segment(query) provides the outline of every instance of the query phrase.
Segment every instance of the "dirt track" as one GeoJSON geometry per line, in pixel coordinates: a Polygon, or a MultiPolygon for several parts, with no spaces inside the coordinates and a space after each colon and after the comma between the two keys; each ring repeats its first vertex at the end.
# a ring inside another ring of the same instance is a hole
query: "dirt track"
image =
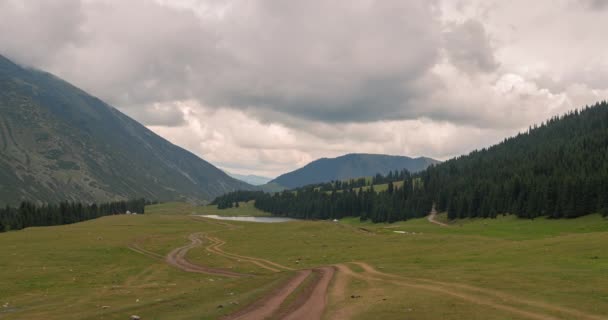
{"type": "Polygon", "coordinates": [[[252,263],[264,269],[274,272],[279,272],[287,270],[295,270],[271,261],[259,258],[251,257],[225,252],[221,248],[226,242],[217,238],[206,235],[205,238],[213,243],[205,248],[207,251],[232,259],[236,259],[240,261],[244,261],[252,263]]]}
{"type": "Polygon", "coordinates": [[[335,273],[335,267],[322,267],[318,268],[301,270],[293,277],[283,285],[274,290],[268,295],[250,305],[244,309],[224,318],[226,320],[259,320],[276,317],[286,320],[320,320],[325,312],[327,301],[327,294],[330,283],[335,273]],[[314,275],[316,276],[311,283],[304,287],[305,280],[314,275]],[[296,295],[291,303],[287,303],[286,300],[292,293],[296,295]]]}
{"type": "MultiPolygon", "coordinates": [[[[340,305],[329,313],[330,319],[349,319],[363,310],[366,306],[349,301],[347,292],[349,283],[355,278],[371,284],[367,295],[374,295],[375,286],[373,282],[383,282],[387,284],[400,286],[415,290],[422,290],[452,297],[476,304],[504,311],[524,318],[542,320],[576,319],[595,320],[606,319],[604,317],[578,310],[542,302],[533,301],[498,291],[464,284],[401,276],[382,272],[363,262],[351,262],[353,263],[297,271],[294,276],[262,298],[241,310],[227,316],[225,320],[253,320],[277,317],[283,319],[298,320],[303,319],[320,320],[326,312],[328,293],[331,289],[332,302],[340,305]],[[350,269],[349,264],[358,265],[364,272],[354,272],[350,269]]],[[[190,244],[175,249],[164,258],[166,262],[184,271],[232,277],[242,277],[247,275],[223,269],[211,268],[194,264],[186,260],[185,256],[189,250],[202,245],[201,233],[189,234],[190,244]]],[[[209,252],[240,261],[249,262],[274,273],[293,269],[268,260],[225,252],[220,248],[226,243],[218,238],[205,235],[206,239],[212,243],[206,247],[209,252]]],[[[128,246],[131,250],[155,259],[162,259],[162,256],[144,249],[135,242],[128,246]]],[[[433,210],[428,218],[430,222],[444,226],[441,222],[433,221],[437,211],[433,210]]]]}
{"type": "Polygon", "coordinates": [[[427,217],[427,220],[432,223],[435,224],[446,227],[449,227],[449,225],[447,224],[436,220],[437,214],[437,212],[434,206],[433,207],[431,211],[427,217]]]}
{"type": "Polygon", "coordinates": [[[296,275],[280,287],[274,290],[271,294],[240,311],[225,318],[227,320],[262,320],[269,317],[278,311],[281,305],[290,294],[298,288],[311,273],[311,270],[301,270],[303,271],[298,271],[296,275]]]}
{"type": "Polygon", "coordinates": [[[578,310],[553,305],[546,303],[532,301],[492,290],[466,285],[455,283],[450,283],[424,279],[403,277],[378,271],[368,264],[361,262],[355,262],[365,271],[361,273],[350,272],[351,275],[367,281],[380,281],[411,288],[434,292],[459,298],[475,304],[482,305],[501,310],[527,318],[541,320],[576,319],[601,320],[606,318],[597,315],[591,314],[578,310]],[[564,316],[555,316],[552,314],[559,314],[564,316]],[[527,307],[522,309],[522,305],[527,307]]]}
{"type": "Polygon", "coordinates": [[[184,271],[209,274],[230,277],[238,277],[247,276],[247,275],[223,269],[213,268],[203,266],[194,264],[186,260],[185,256],[189,250],[202,245],[202,241],[197,233],[187,236],[191,243],[182,247],[177,248],[172,251],[166,256],[165,261],[169,264],[174,266],[184,271]]]}
{"type": "Polygon", "coordinates": [[[334,275],[335,271],[335,267],[324,267],[313,270],[321,275],[315,283],[312,291],[303,304],[283,318],[286,320],[306,320],[321,319],[325,310],[327,302],[327,294],[330,283],[334,275]]]}

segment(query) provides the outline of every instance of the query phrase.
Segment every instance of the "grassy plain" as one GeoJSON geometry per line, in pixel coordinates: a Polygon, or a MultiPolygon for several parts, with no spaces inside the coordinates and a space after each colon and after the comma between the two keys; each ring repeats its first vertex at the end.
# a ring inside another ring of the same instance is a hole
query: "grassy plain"
{"type": "Polygon", "coordinates": [[[187,258],[197,264],[226,268],[254,275],[237,279],[183,272],[162,261],[128,249],[134,244],[161,257],[188,243],[187,235],[197,232],[212,235],[226,242],[222,249],[230,253],[266,259],[295,269],[338,264],[346,265],[353,273],[349,276],[338,271],[334,282],[346,280],[344,293],[330,292],[326,319],[346,318],[363,319],[533,319],[540,314],[546,319],[608,319],[608,221],[596,214],[572,220],[521,220],[509,216],[487,221],[477,219],[457,221],[449,227],[441,227],[420,219],[390,224],[361,223],[356,219],[344,219],[337,223],[322,221],[303,221],[272,224],[238,222],[220,223],[211,220],[189,217],[193,214],[259,215],[251,203],[221,212],[212,206],[199,207],[178,203],[147,206],[147,214],[113,216],[66,226],[34,228],[0,234],[0,319],[127,319],[133,313],[145,319],[215,319],[240,309],[290,276],[291,272],[272,273],[254,264],[213,254],[202,247],[189,250],[187,258]],[[364,262],[391,276],[367,274],[364,267],[349,262],[364,262]]]}

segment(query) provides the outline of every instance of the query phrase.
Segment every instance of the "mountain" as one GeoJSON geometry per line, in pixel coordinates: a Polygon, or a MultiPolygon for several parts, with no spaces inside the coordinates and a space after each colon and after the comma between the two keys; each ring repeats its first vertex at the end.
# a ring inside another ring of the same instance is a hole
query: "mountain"
{"type": "Polygon", "coordinates": [[[496,145],[442,163],[427,170],[422,178],[429,194],[439,210],[448,211],[450,218],[477,217],[494,217],[498,214],[508,213],[527,218],[546,216],[553,218],[572,218],[597,212],[608,215],[608,103],[604,101],[550,119],[496,145]]]}
{"type": "Polygon", "coordinates": [[[608,102],[604,101],[563,115],[554,117],[539,125],[534,125],[528,130],[493,146],[472,152],[429,167],[425,170],[413,174],[405,173],[400,184],[389,183],[384,190],[368,188],[362,191],[344,190],[337,184],[328,185],[334,190],[324,190],[313,186],[292,192],[284,192],[272,195],[260,192],[231,193],[221,197],[217,202],[238,197],[242,200],[255,200],[255,207],[274,215],[305,219],[339,219],[345,217],[359,217],[361,221],[390,222],[423,217],[436,210],[440,212],[445,211],[450,219],[474,218],[495,218],[499,215],[513,214],[521,218],[533,219],[538,217],[559,218],[575,218],[590,214],[599,213],[608,218],[608,102]]]}
{"type": "Polygon", "coordinates": [[[193,154],[169,142],[107,104],[51,74],[19,66],[0,55],[0,204],[14,204],[23,199],[44,202],[55,202],[63,200],[84,201],[104,201],[140,197],[153,200],[174,200],[197,201],[212,200],[215,196],[237,189],[251,189],[252,186],[232,178],[212,165],[193,154]]]}
{"type": "Polygon", "coordinates": [[[311,184],[369,176],[373,176],[379,173],[384,175],[390,171],[406,169],[412,172],[417,172],[423,170],[432,164],[440,162],[430,158],[421,157],[417,158],[412,158],[404,156],[398,156],[374,154],[348,154],[335,158],[322,158],[314,161],[299,169],[282,175],[270,182],[288,188],[295,188],[311,184]]]}
{"type": "Polygon", "coordinates": [[[254,175],[243,175],[231,173],[227,172],[228,175],[234,178],[252,185],[256,186],[263,185],[269,182],[272,178],[254,175]]]}

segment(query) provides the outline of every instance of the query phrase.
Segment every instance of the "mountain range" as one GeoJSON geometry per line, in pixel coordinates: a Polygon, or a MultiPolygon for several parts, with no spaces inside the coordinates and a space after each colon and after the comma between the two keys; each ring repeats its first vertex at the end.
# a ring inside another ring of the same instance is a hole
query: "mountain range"
{"type": "Polygon", "coordinates": [[[227,172],[228,175],[234,178],[252,185],[256,186],[263,185],[267,183],[273,179],[271,178],[265,177],[251,174],[247,175],[238,174],[232,173],[227,172]]]}
{"type": "Polygon", "coordinates": [[[361,177],[372,176],[378,174],[384,175],[391,171],[406,169],[411,172],[416,172],[424,170],[430,165],[439,163],[439,161],[429,158],[424,157],[412,158],[404,156],[353,153],[334,158],[322,158],[314,161],[299,169],[282,175],[272,180],[269,184],[279,185],[289,189],[317,183],[328,182],[334,180],[342,180],[361,177]]]}
{"type": "Polygon", "coordinates": [[[23,199],[41,202],[55,202],[64,200],[85,201],[105,201],[141,197],[153,200],[178,200],[198,202],[210,200],[219,195],[236,189],[251,190],[253,186],[235,179],[194,154],[169,142],[111,106],[51,74],[21,66],[0,55],[0,205],[16,203],[23,199]]]}

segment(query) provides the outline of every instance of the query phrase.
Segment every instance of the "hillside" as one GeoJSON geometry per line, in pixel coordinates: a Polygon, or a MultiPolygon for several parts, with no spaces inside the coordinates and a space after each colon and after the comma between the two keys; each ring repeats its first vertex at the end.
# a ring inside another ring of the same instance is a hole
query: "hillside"
{"type": "Polygon", "coordinates": [[[540,125],[534,125],[526,132],[507,139],[492,147],[473,152],[468,155],[450,160],[425,172],[422,177],[425,181],[427,192],[437,204],[439,209],[448,211],[451,218],[468,217],[493,217],[501,213],[512,213],[521,217],[532,218],[539,216],[548,216],[554,218],[572,218],[600,211],[608,215],[608,103],[602,102],[551,119],[540,125]]]}
{"type": "Polygon", "coordinates": [[[379,173],[384,175],[391,171],[406,169],[411,172],[417,172],[423,170],[432,164],[438,163],[438,161],[433,159],[423,157],[415,158],[411,158],[403,156],[397,156],[373,154],[349,154],[335,158],[324,158],[316,160],[299,169],[282,175],[270,182],[289,188],[295,188],[311,184],[369,176],[373,176],[379,173]]]}
{"type": "Polygon", "coordinates": [[[227,172],[228,175],[236,179],[247,183],[256,186],[267,184],[272,179],[267,177],[250,174],[248,175],[244,175],[232,173],[227,172]]]}
{"type": "MultiPolygon", "coordinates": [[[[482,217],[495,218],[501,214],[512,214],[525,218],[544,216],[552,218],[573,218],[598,212],[608,217],[608,103],[603,102],[549,120],[539,126],[535,125],[527,131],[489,148],[480,150],[430,167],[423,171],[410,175],[407,171],[400,184],[388,184],[383,191],[348,187],[348,192],[334,192],[342,189],[333,186],[334,190],[312,185],[294,192],[285,192],[278,194],[251,193],[247,200],[255,200],[255,207],[275,215],[307,219],[336,219],[351,216],[375,222],[392,222],[426,216],[435,203],[437,210],[448,212],[449,219],[482,217]]],[[[222,197],[228,199],[236,193],[231,193],[222,197]]]]}
{"type": "Polygon", "coordinates": [[[211,200],[216,196],[235,189],[251,189],[250,185],[234,179],[212,165],[189,152],[172,144],[100,100],[48,73],[21,67],[0,55],[0,205],[16,203],[22,199],[46,202],[56,202],[62,200],[89,201],[104,201],[140,197],[155,200],[183,200],[192,201],[211,200]]]}

